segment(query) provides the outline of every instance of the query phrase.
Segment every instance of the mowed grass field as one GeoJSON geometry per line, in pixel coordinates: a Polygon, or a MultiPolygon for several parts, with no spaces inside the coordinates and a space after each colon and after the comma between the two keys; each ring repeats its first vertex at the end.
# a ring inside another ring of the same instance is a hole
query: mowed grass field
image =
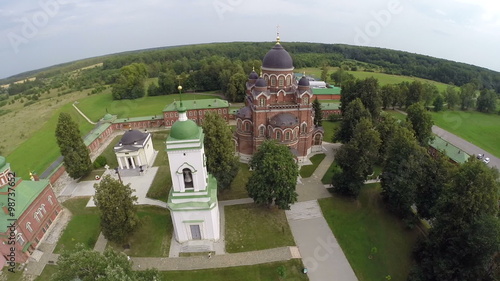
{"type": "Polygon", "coordinates": [[[444,111],[440,112],[432,112],[433,122],[438,126],[482,148],[497,157],[500,157],[500,147],[499,143],[500,137],[500,115],[496,114],[487,114],[474,111],[444,111]]]}
{"type": "MultiPolygon", "coordinates": [[[[179,99],[179,94],[175,94],[163,96],[157,96],[147,97],[131,100],[113,100],[110,88],[109,89],[103,93],[95,95],[79,100],[77,106],[90,119],[95,122],[99,121],[107,112],[118,116],[118,118],[135,117],[158,115],[162,115],[164,107],[179,99]]],[[[182,100],[205,99],[210,99],[219,98],[219,97],[212,95],[182,94],[182,100]]]]}
{"type": "MultiPolygon", "coordinates": [[[[346,71],[351,74],[356,78],[363,79],[371,77],[378,79],[380,85],[393,84],[400,83],[406,81],[411,82],[417,80],[423,82],[427,82],[436,85],[440,92],[445,90],[448,85],[446,84],[430,80],[415,77],[407,76],[395,75],[377,72],[353,71],[346,71]]],[[[297,72],[304,72],[308,75],[312,75],[317,77],[321,77],[321,68],[301,68],[294,71],[297,72]]],[[[330,81],[330,75],[334,72],[338,70],[338,67],[329,67],[328,74],[328,81],[330,81]]]]}
{"type": "Polygon", "coordinates": [[[379,184],[371,184],[363,186],[358,200],[336,196],[318,200],[324,216],[354,271],[359,281],[384,280],[390,275],[392,280],[406,280],[413,262],[411,256],[413,248],[420,234],[417,228],[410,230],[395,216],[387,211],[380,196],[381,189],[379,184]]]}

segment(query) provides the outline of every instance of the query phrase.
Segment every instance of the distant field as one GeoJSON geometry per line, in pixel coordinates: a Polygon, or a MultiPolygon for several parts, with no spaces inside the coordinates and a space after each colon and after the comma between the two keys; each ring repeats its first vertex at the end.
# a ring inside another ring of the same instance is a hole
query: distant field
{"type": "MultiPolygon", "coordinates": [[[[392,84],[396,84],[405,81],[411,82],[417,80],[430,83],[436,85],[440,92],[446,90],[447,84],[425,79],[415,77],[395,75],[388,74],[375,72],[355,71],[347,71],[359,79],[363,79],[371,77],[378,79],[380,85],[392,84]]],[[[304,72],[307,74],[319,77],[321,76],[321,68],[301,68],[294,71],[297,72],[304,72]]],[[[328,73],[328,81],[330,81],[330,75],[339,68],[330,67],[328,73]]]]}
{"type": "Polygon", "coordinates": [[[500,148],[499,144],[500,136],[500,115],[496,114],[487,114],[474,111],[444,111],[437,113],[433,112],[432,115],[435,125],[436,125],[482,148],[497,157],[500,157],[500,148]]]}
{"type": "MultiPolygon", "coordinates": [[[[165,106],[171,103],[175,100],[179,101],[179,95],[175,94],[163,96],[145,97],[133,100],[114,100],[113,101],[110,88],[103,93],[91,96],[78,101],[78,108],[93,121],[95,122],[102,118],[107,112],[118,116],[118,118],[147,116],[156,115],[154,114],[161,115],[165,106]]],[[[199,99],[204,99],[217,98],[212,95],[182,94],[182,98],[186,100],[199,99]]]]}

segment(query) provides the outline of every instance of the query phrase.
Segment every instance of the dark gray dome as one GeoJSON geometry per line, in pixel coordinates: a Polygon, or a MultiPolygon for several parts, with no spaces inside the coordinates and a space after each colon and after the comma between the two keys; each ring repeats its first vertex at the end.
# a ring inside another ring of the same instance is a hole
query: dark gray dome
{"type": "Polygon", "coordinates": [[[261,77],[259,77],[256,82],[255,86],[258,87],[267,87],[267,82],[261,77]]]}
{"type": "Polygon", "coordinates": [[[251,79],[258,79],[259,76],[258,75],[255,71],[253,71],[250,73],[248,78],[251,79]]]}
{"type": "Polygon", "coordinates": [[[281,113],[274,116],[270,119],[270,124],[274,127],[293,127],[298,126],[299,122],[298,118],[294,115],[290,113],[281,113]]]}
{"type": "Polygon", "coordinates": [[[302,76],[302,77],[299,81],[298,85],[301,86],[310,86],[309,80],[305,77],[307,76],[302,76]]]}
{"type": "Polygon", "coordinates": [[[266,68],[283,69],[289,69],[293,68],[293,63],[292,59],[290,55],[281,45],[282,44],[277,43],[265,56],[263,60],[262,67],[266,68]]]}
{"type": "Polygon", "coordinates": [[[252,113],[252,112],[249,106],[247,106],[238,110],[236,114],[237,116],[238,117],[244,119],[251,119],[252,113]]]}
{"type": "Polygon", "coordinates": [[[136,142],[140,144],[142,144],[148,135],[147,133],[143,133],[137,130],[130,130],[126,132],[125,133],[121,139],[120,142],[123,145],[131,145],[135,143],[136,142]]]}

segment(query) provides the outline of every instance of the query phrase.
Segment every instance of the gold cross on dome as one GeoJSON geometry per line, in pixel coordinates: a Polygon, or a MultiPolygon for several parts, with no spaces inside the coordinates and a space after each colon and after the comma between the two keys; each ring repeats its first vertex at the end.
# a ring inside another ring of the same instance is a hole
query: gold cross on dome
{"type": "Polygon", "coordinates": [[[276,41],[277,39],[277,44],[280,44],[279,27],[281,26],[278,25],[276,26],[277,30],[277,34],[276,41]]]}

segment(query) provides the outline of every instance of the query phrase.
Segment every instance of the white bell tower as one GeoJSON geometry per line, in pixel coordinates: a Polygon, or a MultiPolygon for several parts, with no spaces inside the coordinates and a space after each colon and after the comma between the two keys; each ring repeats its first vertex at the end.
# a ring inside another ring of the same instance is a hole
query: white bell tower
{"type": "MultiPolygon", "coordinates": [[[[204,137],[203,130],[193,121],[188,119],[181,99],[178,109],[179,119],[172,125],[169,137],[166,142],[166,151],[168,155],[173,186],[170,192],[167,205],[171,213],[176,240],[180,243],[192,240],[219,240],[220,234],[220,225],[217,195],[217,183],[215,178],[207,172],[204,148],[204,137]]],[[[179,91],[183,88],[179,85],[179,91]]]]}

